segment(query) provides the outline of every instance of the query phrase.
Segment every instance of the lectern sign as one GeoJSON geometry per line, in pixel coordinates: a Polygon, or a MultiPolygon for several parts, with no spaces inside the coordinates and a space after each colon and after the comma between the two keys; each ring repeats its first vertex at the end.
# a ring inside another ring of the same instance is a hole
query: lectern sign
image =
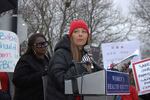
{"type": "Polygon", "coordinates": [[[129,74],[120,72],[112,71],[107,70],[106,73],[107,78],[106,83],[106,91],[107,95],[119,95],[117,94],[121,95],[125,95],[129,94],[129,74]]]}

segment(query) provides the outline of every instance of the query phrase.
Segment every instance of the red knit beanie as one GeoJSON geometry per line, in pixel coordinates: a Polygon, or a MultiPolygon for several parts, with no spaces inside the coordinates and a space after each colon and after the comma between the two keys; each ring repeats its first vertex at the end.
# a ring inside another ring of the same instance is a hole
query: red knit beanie
{"type": "Polygon", "coordinates": [[[77,20],[73,20],[70,25],[69,34],[70,38],[74,30],[78,28],[82,28],[86,30],[89,35],[89,30],[87,25],[85,21],[81,19],[75,19],[77,20]]]}

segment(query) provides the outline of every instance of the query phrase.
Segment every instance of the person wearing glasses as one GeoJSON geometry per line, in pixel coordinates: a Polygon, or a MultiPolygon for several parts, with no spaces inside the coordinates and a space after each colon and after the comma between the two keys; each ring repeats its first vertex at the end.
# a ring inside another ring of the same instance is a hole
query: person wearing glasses
{"type": "Polygon", "coordinates": [[[36,33],[31,36],[28,41],[28,46],[27,50],[24,55],[20,58],[16,65],[13,76],[13,80],[12,80],[15,87],[14,100],[44,100],[44,95],[43,82],[42,77],[46,75],[47,75],[47,68],[49,61],[50,58],[47,55],[48,51],[47,50],[48,43],[44,35],[40,33],[36,33]]]}

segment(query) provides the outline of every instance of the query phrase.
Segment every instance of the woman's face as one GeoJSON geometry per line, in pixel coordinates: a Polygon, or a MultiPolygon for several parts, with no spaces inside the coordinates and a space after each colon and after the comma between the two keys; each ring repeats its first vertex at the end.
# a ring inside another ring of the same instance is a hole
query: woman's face
{"type": "Polygon", "coordinates": [[[48,42],[42,37],[38,37],[35,41],[33,48],[34,50],[37,55],[45,55],[45,54],[47,51],[48,42]]]}
{"type": "Polygon", "coordinates": [[[81,45],[81,47],[85,45],[87,42],[88,38],[88,34],[86,30],[82,28],[78,28],[74,30],[72,34],[72,38],[75,45],[80,47],[81,45]]]}

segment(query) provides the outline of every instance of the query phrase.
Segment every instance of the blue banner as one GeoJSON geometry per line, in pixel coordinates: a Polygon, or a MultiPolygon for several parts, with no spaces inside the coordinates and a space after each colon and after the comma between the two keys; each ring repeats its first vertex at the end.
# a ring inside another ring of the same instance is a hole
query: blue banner
{"type": "Polygon", "coordinates": [[[106,94],[109,95],[118,95],[119,93],[119,95],[123,94],[121,95],[128,94],[129,94],[129,74],[115,71],[111,71],[107,70],[106,73],[106,78],[107,76],[106,83],[106,94]]]}

